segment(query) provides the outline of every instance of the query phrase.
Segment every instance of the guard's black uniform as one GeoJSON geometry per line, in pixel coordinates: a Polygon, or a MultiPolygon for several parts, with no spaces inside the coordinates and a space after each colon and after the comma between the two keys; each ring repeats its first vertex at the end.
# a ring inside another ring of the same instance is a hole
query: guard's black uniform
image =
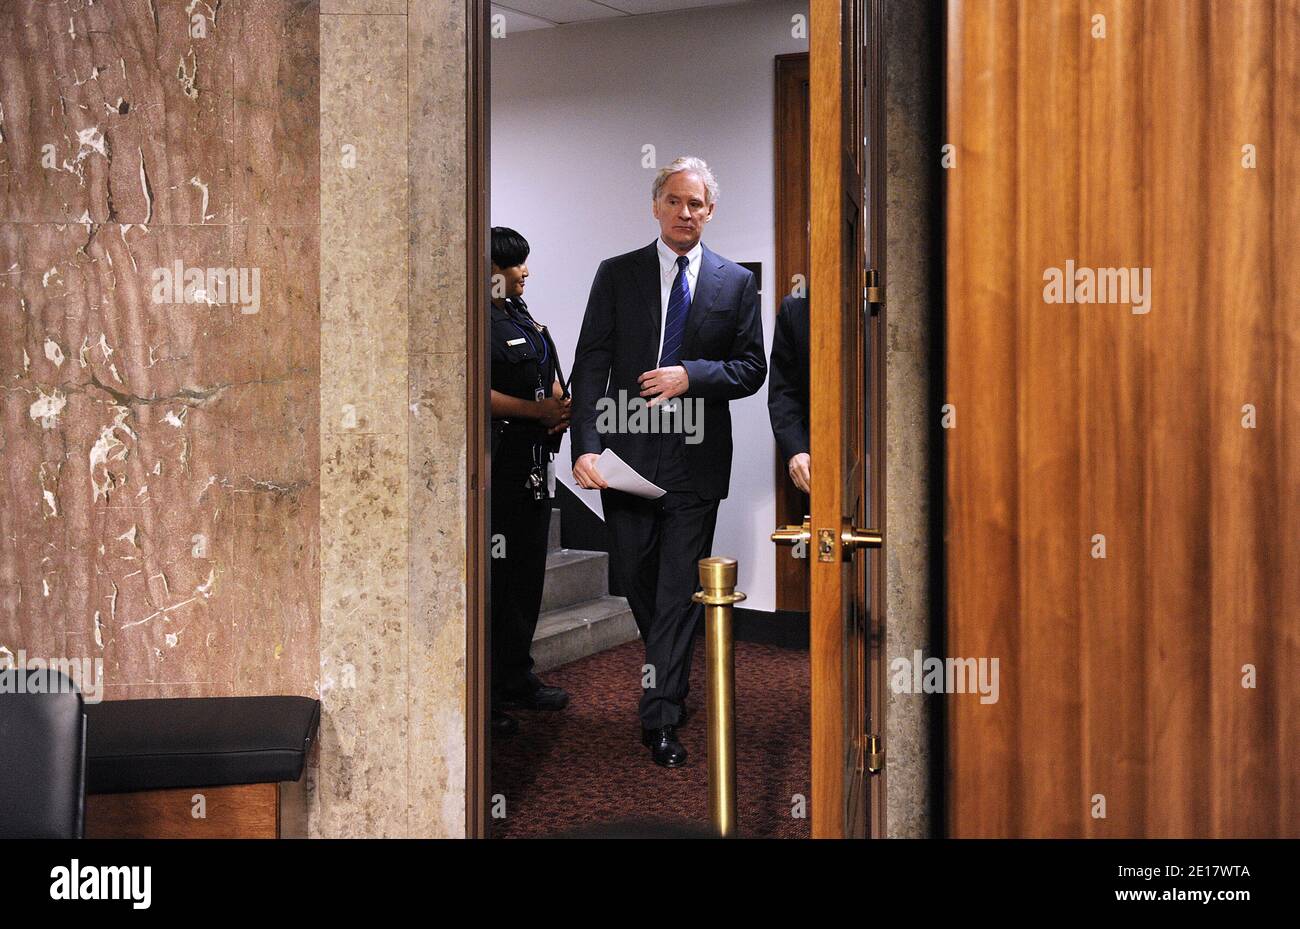
{"type": "MultiPolygon", "coordinates": [[[[552,438],[539,420],[492,420],[491,507],[491,588],[492,682],[494,702],[530,693],[541,684],[532,673],[531,644],[536,628],[543,589],[552,501],[548,493],[547,468],[552,456],[552,438]],[[540,478],[541,500],[532,488],[540,478]]],[[[507,310],[491,305],[491,389],[529,401],[551,396],[557,375],[556,348],[547,330],[539,329],[525,310],[507,300],[507,310]]]]}

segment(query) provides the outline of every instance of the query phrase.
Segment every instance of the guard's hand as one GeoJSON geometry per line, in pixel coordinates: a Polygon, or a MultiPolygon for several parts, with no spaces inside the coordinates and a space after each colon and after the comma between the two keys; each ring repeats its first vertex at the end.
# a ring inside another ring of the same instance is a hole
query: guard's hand
{"type": "Polygon", "coordinates": [[[790,458],[788,464],[789,475],[794,484],[805,493],[811,494],[811,462],[809,453],[798,453],[790,458]]]}
{"type": "Polygon", "coordinates": [[[579,486],[585,489],[605,489],[609,486],[596,468],[596,462],[599,456],[594,453],[588,453],[579,457],[573,467],[573,475],[579,486]]]}
{"type": "Polygon", "coordinates": [[[689,384],[689,377],[684,366],[677,365],[644,372],[637,378],[642,389],[640,397],[653,397],[649,405],[654,406],[671,398],[686,394],[689,384]]]}
{"type": "Polygon", "coordinates": [[[563,413],[561,421],[556,425],[548,429],[548,435],[561,434],[569,428],[572,410],[572,402],[571,398],[562,398],[561,401],[563,405],[563,413]]]}
{"type": "Polygon", "coordinates": [[[555,397],[548,397],[537,402],[537,418],[548,430],[552,430],[559,424],[568,422],[570,406],[567,402],[555,397]]]}

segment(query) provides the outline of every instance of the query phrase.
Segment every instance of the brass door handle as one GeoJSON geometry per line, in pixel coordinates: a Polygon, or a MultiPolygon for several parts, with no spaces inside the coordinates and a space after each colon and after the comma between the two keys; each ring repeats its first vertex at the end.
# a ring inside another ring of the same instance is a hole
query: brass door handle
{"type": "MultiPolygon", "coordinates": [[[[849,559],[855,549],[862,548],[879,548],[883,546],[883,535],[879,530],[855,528],[846,517],[840,531],[840,558],[849,559]]],[[[804,521],[801,525],[790,525],[779,527],[769,536],[774,543],[808,543],[813,539],[809,516],[804,521]]],[[[818,556],[820,561],[834,561],[836,557],[834,539],[836,534],[830,529],[818,530],[818,556]]]]}
{"type": "Polygon", "coordinates": [[[850,554],[855,548],[879,548],[883,546],[883,536],[880,531],[873,529],[862,529],[854,527],[850,521],[845,519],[841,533],[841,541],[846,555],[850,554]]]}
{"type": "Polygon", "coordinates": [[[801,525],[790,525],[779,527],[769,536],[774,543],[792,543],[807,542],[811,540],[810,517],[806,517],[801,525]]]}
{"type": "Polygon", "coordinates": [[[860,548],[881,548],[883,544],[883,535],[879,530],[855,528],[850,519],[846,516],[842,522],[839,534],[839,551],[836,553],[835,534],[832,529],[822,529],[818,531],[818,560],[822,562],[833,562],[839,559],[845,561],[851,560],[854,552],[860,548]]]}

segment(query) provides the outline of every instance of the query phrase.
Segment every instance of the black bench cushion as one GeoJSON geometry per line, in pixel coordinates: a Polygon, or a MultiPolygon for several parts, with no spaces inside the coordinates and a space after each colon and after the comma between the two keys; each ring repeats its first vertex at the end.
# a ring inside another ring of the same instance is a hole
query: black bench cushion
{"type": "Polygon", "coordinates": [[[320,701],[302,696],[263,696],[124,700],[87,704],[87,793],[110,793],[169,788],[216,786],[299,780],[319,721],[320,701]]]}
{"type": "Polygon", "coordinates": [[[83,831],[85,755],[85,725],[82,698],[71,679],[56,671],[0,670],[0,838],[81,838],[83,831]]]}

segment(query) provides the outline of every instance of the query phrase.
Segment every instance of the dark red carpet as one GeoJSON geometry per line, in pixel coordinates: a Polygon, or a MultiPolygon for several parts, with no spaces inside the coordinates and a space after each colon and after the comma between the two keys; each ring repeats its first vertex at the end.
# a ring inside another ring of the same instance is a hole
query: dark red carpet
{"type": "MultiPolygon", "coordinates": [[[[703,636],[697,638],[688,703],[693,715],[678,734],[689,755],[686,766],[668,770],[655,765],[640,742],[637,703],[644,652],[640,640],[591,656],[542,675],[544,682],[567,689],[571,695],[570,707],[559,713],[511,711],[521,723],[518,735],[493,741],[491,794],[504,796],[505,817],[491,819],[493,837],[540,837],[612,822],[651,821],[708,826],[706,668],[703,636]]],[[[742,837],[808,838],[809,819],[796,816],[796,795],[809,796],[809,661],[807,652],[738,641],[735,646],[738,831],[742,837]]]]}

